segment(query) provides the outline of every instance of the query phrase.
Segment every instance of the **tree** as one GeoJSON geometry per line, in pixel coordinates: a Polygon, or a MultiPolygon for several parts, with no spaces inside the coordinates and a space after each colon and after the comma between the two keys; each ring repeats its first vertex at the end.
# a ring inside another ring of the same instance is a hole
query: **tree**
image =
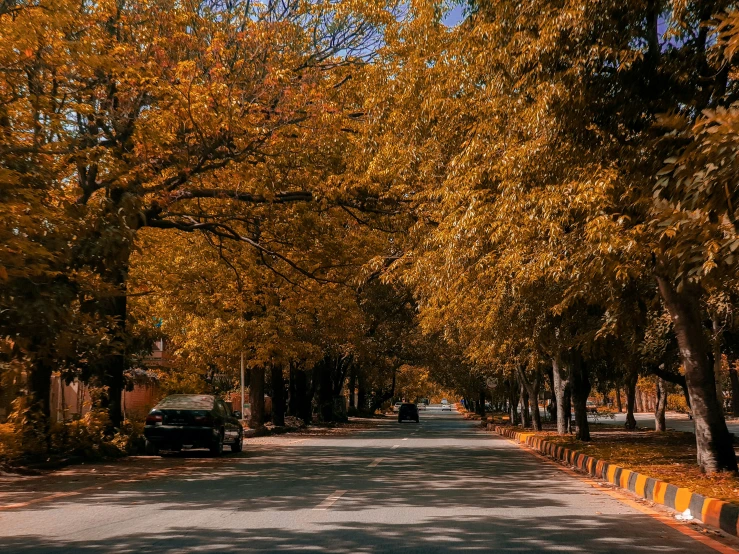
{"type": "Polygon", "coordinates": [[[20,86],[8,85],[8,94],[17,96],[17,108],[5,130],[16,135],[8,142],[3,154],[43,156],[54,170],[45,174],[46,188],[75,194],[79,232],[71,233],[76,262],[91,269],[108,292],[93,304],[100,317],[113,322],[114,343],[101,367],[112,424],[120,425],[120,398],[127,355],[126,347],[130,260],[139,230],[146,228],[207,232],[214,236],[247,243],[273,261],[291,262],[261,241],[276,208],[333,195],[329,176],[338,171],[342,139],[351,129],[351,119],[341,104],[342,86],[350,77],[351,62],[370,52],[376,26],[387,16],[381,4],[366,3],[361,14],[341,4],[269,2],[265,4],[204,2],[186,5],[170,2],[143,3],[133,1],[86,4],[70,2],[37,3],[21,10],[21,5],[0,13],[5,73],[20,81],[20,86]],[[47,138],[21,145],[22,136],[47,138]]]}
{"type": "MultiPolygon", "coordinates": [[[[723,56],[724,43],[706,40],[723,2],[680,5],[646,1],[624,5],[614,2],[554,4],[544,0],[525,4],[505,1],[475,4],[466,21],[451,31],[440,24],[440,12],[430,5],[417,5],[403,25],[391,30],[384,62],[374,76],[373,86],[387,86],[387,97],[374,105],[373,155],[391,163],[369,165],[368,180],[376,184],[388,183],[386,194],[410,201],[416,218],[404,259],[412,262],[408,280],[416,285],[422,306],[421,319],[465,328],[471,346],[467,353],[477,362],[482,351],[501,356],[495,340],[511,340],[501,314],[520,316],[531,310],[546,317],[566,337],[562,351],[575,368],[573,399],[583,406],[589,386],[591,362],[598,357],[598,341],[612,332],[611,313],[624,298],[622,288],[649,281],[672,316],[697,422],[698,463],[707,472],[737,469],[732,448],[716,398],[710,347],[704,336],[700,301],[705,291],[727,285],[715,267],[715,252],[730,252],[733,235],[722,186],[699,190],[712,193],[721,209],[695,212],[695,194],[683,185],[706,171],[701,146],[686,147],[702,126],[685,131],[701,110],[730,100],[735,91],[723,56]],[[658,123],[658,113],[679,113],[677,117],[658,123]],[[667,35],[660,38],[657,23],[666,20],[667,35]],[[710,269],[718,279],[715,283],[703,277],[710,269]],[[590,320],[582,326],[576,315],[585,313],[590,320]],[[512,311],[499,309],[508,302],[517,307],[512,311]],[[665,138],[664,126],[678,130],[665,138]]],[[[513,352],[521,352],[522,344],[512,340],[513,352]]],[[[528,335],[533,327],[520,324],[528,335]]]]}

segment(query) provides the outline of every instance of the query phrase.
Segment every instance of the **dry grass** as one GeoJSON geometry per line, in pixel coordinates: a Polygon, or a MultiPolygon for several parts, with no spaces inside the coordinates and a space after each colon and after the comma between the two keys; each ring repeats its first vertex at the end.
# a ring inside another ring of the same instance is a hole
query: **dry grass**
{"type": "Polygon", "coordinates": [[[594,457],[678,486],[687,488],[699,494],[739,504],[739,476],[732,474],[709,476],[703,474],[697,466],[695,438],[693,434],[673,431],[660,433],[650,430],[627,431],[621,428],[605,425],[591,424],[591,443],[578,442],[573,436],[559,436],[553,431],[545,430],[538,434],[548,440],[594,457]]]}

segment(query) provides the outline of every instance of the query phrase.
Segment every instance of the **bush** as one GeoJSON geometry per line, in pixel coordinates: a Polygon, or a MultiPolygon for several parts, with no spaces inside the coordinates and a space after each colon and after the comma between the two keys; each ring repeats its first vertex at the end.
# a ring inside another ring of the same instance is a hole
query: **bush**
{"type": "Polygon", "coordinates": [[[79,420],[56,423],[48,427],[48,434],[43,433],[46,426],[35,411],[29,410],[13,414],[7,424],[0,424],[0,460],[13,465],[50,461],[72,457],[79,457],[89,460],[120,457],[145,452],[144,422],[126,420],[120,430],[113,436],[107,434],[109,419],[106,411],[98,409],[91,411],[79,420]]]}
{"type": "Polygon", "coordinates": [[[682,413],[688,413],[690,410],[688,406],[684,395],[680,394],[668,394],[667,401],[667,410],[675,411],[682,413]]]}

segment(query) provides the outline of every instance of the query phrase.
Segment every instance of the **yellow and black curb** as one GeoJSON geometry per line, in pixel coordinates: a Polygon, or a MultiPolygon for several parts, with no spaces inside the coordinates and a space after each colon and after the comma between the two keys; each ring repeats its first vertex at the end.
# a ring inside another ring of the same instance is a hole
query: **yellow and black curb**
{"type": "Polygon", "coordinates": [[[590,475],[632,492],[637,495],[680,512],[689,509],[692,516],[706,524],[718,528],[734,536],[739,536],[739,506],[720,500],[703,496],[686,489],[634,472],[630,470],[592,457],[580,452],[546,441],[532,433],[524,433],[498,426],[493,429],[499,434],[512,439],[556,460],[565,462],[590,475]]]}

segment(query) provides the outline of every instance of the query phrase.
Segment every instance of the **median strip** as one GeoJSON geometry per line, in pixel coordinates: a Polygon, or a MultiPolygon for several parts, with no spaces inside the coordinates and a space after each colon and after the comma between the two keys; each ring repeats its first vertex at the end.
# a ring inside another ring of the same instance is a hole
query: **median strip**
{"type": "Polygon", "coordinates": [[[497,426],[493,429],[500,435],[514,440],[554,459],[568,464],[583,472],[619,487],[630,491],[641,497],[680,512],[690,511],[691,515],[705,524],[719,529],[734,536],[739,536],[739,505],[700,495],[689,490],[668,483],[595,458],[582,453],[545,440],[532,433],[523,433],[497,426]]]}

